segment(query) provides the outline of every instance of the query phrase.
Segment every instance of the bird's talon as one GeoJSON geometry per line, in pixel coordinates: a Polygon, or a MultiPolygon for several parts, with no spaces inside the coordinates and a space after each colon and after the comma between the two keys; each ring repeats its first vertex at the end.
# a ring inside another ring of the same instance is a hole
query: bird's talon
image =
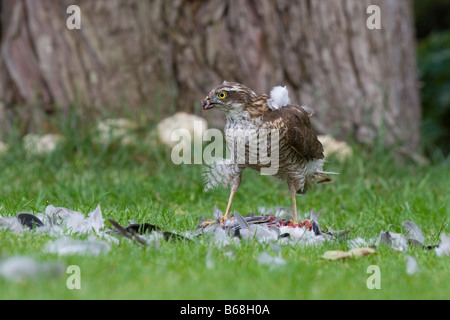
{"type": "Polygon", "coordinates": [[[217,221],[206,221],[202,223],[202,228],[205,228],[215,223],[217,221]]]}
{"type": "Polygon", "coordinates": [[[225,227],[225,221],[230,220],[228,219],[232,220],[235,218],[233,217],[228,218],[224,217],[222,217],[219,219],[221,226],[225,227]]]}

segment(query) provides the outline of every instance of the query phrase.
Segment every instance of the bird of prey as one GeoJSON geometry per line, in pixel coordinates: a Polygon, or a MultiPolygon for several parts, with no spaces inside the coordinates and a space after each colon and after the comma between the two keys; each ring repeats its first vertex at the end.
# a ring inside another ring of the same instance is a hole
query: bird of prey
{"type": "Polygon", "coordinates": [[[314,181],[320,183],[332,181],[326,174],[331,173],[322,170],[324,160],[323,147],[319,141],[313,129],[309,118],[311,109],[302,107],[290,103],[286,89],[281,87],[270,95],[258,93],[242,84],[227,81],[215,87],[202,101],[203,109],[208,110],[216,108],[226,113],[225,135],[227,147],[234,156],[230,159],[226,159],[210,166],[206,173],[207,185],[205,189],[209,189],[219,185],[228,185],[232,188],[223,220],[229,219],[232,201],[241,183],[243,170],[249,168],[260,171],[268,167],[267,162],[258,161],[260,154],[265,146],[271,155],[278,154],[278,169],[273,175],[279,180],[287,182],[291,195],[294,224],[298,224],[296,200],[296,195],[303,195],[314,181]],[[270,143],[268,138],[255,147],[251,145],[252,137],[258,139],[267,132],[271,132],[270,137],[278,139],[278,145],[270,143]],[[249,137],[244,138],[244,150],[236,150],[238,145],[234,139],[243,137],[248,132],[249,137]],[[245,161],[236,161],[238,152],[245,161]],[[258,159],[252,162],[247,159],[258,159]]]}

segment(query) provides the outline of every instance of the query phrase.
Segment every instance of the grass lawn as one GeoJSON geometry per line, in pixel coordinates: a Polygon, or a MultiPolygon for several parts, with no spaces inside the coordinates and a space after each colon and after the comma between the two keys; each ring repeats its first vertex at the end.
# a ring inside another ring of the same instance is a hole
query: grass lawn
{"type": "MultiPolygon", "coordinates": [[[[43,252],[43,248],[52,237],[28,232],[19,236],[3,229],[0,233],[0,260],[13,256],[29,256],[41,261],[60,261],[67,265],[78,265],[81,270],[81,290],[69,290],[66,286],[67,274],[54,278],[33,279],[18,283],[0,277],[0,299],[450,299],[450,257],[438,257],[435,252],[413,247],[406,252],[394,252],[391,248],[383,246],[377,249],[377,254],[356,259],[327,261],[320,258],[326,250],[349,249],[344,242],[331,242],[319,247],[281,246],[281,256],[287,264],[272,269],[258,263],[257,257],[264,251],[275,255],[270,246],[247,241],[225,248],[217,248],[204,239],[188,242],[164,242],[158,247],[141,247],[124,239],[118,244],[112,244],[111,252],[97,256],[60,256],[43,252]],[[365,284],[368,278],[367,267],[378,265],[381,271],[381,289],[369,290],[365,284]],[[420,272],[410,276],[406,272],[406,253],[417,260],[420,272]]],[[[194,229],[199,215],[212,217],[214,205],[224,210],[228,197],[228,189],[204,193],[201,165],[172,165],[169,149],[159,146],[120,147],[116,145],[101,147],[91,142],[87,134],[81,137],[72,136],[68,143],[48,156],[30,156],[18,145],[0,158],[0,216],[15,215],[19,212],[42,213],[48,205],[60,206],[87,213],[100,204],[105,218],[112,218],[126,225],[129,219],[156,224],[168,230],[185,231],[194,229]]],[[[315,186],[306,196],[298,198],[299,212],[324,209],[320,219],[321,225],[339,229],[352,228],[351,237],[374,238],[382,231],[402,232],[402,221],[411,220],[421,227],[429,242],[437,242],[442,232],[449,233],[450,201],[450,168],[442,164],[423,166],[396,163],[386,150],[372,154],[359,149],[352,159],[342,163],[330,158],[326,166],[327,170],[340,172],[333,184],[315,186]]],[[[258,207],[290,206],[288,187],[253,172],[246,172],[241,186],[233,204],[233,209],[243,214],[256,211],[258,207]]]]}

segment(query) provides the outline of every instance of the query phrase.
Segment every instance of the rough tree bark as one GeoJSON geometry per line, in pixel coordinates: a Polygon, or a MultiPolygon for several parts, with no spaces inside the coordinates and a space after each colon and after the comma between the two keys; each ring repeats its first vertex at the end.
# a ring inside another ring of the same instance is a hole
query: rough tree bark
{"type": "MultiPolygon", "coordinates": [[[[18,116],[31,117],[33,108],[50,113],[59,108],[66,110],[74,103],[84,110],[122,106],[166,114],[172,110],[170,106],[201,114],[199,101],[215,85],[225,80],[242,82],[259,91],[267,92],[275,85],[287,85],[294,102],[315,108],[314,124],[320,133],[332,133],[340,137],[353,136],[360,142],[371,143],[381,136],[387,146],[399,145],[408,150],[416,150],[419,143],[420,104],[416,82],[415,49],[410,1],[406,0],[343,0],[339,1],[239,0],[145,0],[54,1],[50,0],[2,0],[2,30],[0,60],[0,118],[12,117],[24,105],[31,107],[18,116]],[[72,4],[80,6],[82,14],[82,30],[66,29],[67,7],[72,4]],[[368,6],[374,4],[381,8],[381,30],[369,30],[366,26],[368,6]]],[[[213,114],[217,126],[224,120],[219,114],[213,114]]]]}

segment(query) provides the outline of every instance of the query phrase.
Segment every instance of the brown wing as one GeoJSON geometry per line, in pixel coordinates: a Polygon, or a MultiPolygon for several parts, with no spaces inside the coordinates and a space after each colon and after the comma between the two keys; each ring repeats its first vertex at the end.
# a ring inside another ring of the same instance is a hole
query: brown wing
{"type": "Polygon", "coordinates": [[[280,117],[288,131],[285,136],[286,141],[300,156],[308,161],[315,159],[324,159],[323,148],[313,129],[307,112],[298,106],[292,105],[288,106],[272,112],[272,116],[280,117]]]}

